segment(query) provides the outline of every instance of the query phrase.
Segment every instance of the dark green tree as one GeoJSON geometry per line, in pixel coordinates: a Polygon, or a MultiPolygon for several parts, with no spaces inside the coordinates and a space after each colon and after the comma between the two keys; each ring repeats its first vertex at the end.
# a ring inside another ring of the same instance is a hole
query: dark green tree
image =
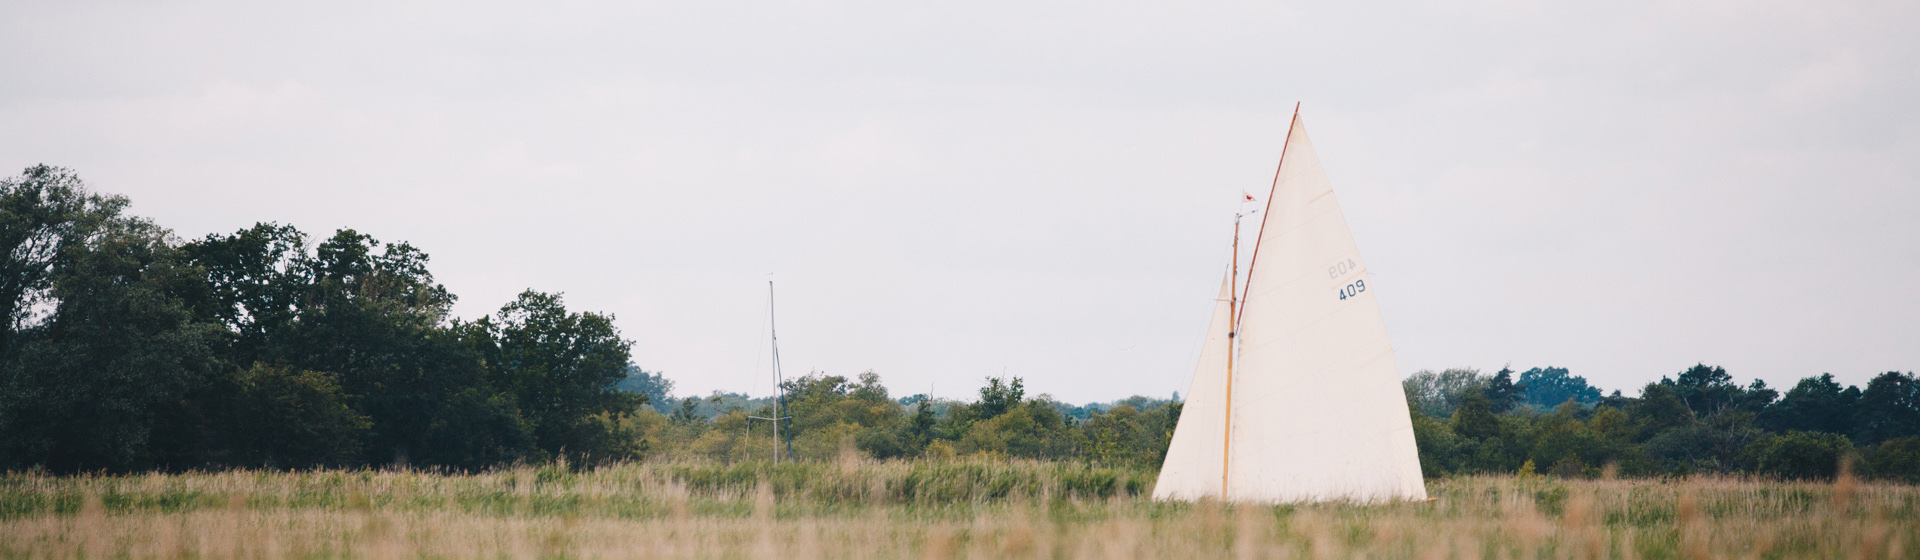
{"type": "Polygon", "coordinates": [[[437,398],[442,399],[431,414],[425,416],[424,436],[416,443],[419,454],[419,462],[463,469],[480,469],[537,457],[540,451],[533,436],[533,426],[521,415],[512,395],[493,391],[482,385],[438,394],[437,398]]]}
{"type": "Polygon", "coordinates": [[[1756,378],[1743,390],[1733,404],[1733,408],[1741,412],[1758,415],[1779,398],[1780,394],[1776,391],[1768,387],[1764,380],[1756,378]]]}
{"type": "Polygon", "coordinates": [[[1850,435],[1855,427],[1855,409],[1861,394],[1856,387],[1842,387],[1830,373],[1802,379],[1785,396],[1762,411],[1755,421],[1761,427],[1774,432],[1805,431],[1850,435]]]}
{"type": "Polygon", "coordinates": [[[537,446],[551,456],[564,450],[579,457],[620,458],[633,452],[610,431],[610,423],[602,416],[628,413],[643,400],[639,396],[617,390],[615,385],[626,378],[632,342],[621,338],[611,316],[594,313],[577,313],[567,310],[560,295],[527,290],[493,316],[470,325],[484,357],[492,384],[510,394],[531,426],[537,446]]]}
{"type": "Polygon", "coordinates": [[[1869,445],[1892,439],[1920,435],[1920,382],[1913,375],[1896,372],[1887,372],[1872,379],[1865,390],[1861,392],[1855,409],[1856,427],[1853,434],[1855,441],[1863,445],[1869,445]]]}
{"type": "Polygon", "coordinates": [[[1533,446],[1532,434],[1537,431],[1532,425],[1537,419],[1535,414],[1495,415],[1490,402],[1483,393],[1469,393],[1451,419],[1451,430],[1460,437],[1458,449],[1459,473],[1489,473],[1512,472],[1521,466],[1533,446]]]}
{"type": "Polygon", "coordinates": [[[1577,403],[1564,400],[1562,405],[1555,409],[1552,414],[1544,416],[1535,427],[1534,442],[1528,457],[1538,465],[1545,465],[1548,472],[1563,477],[1586,477],[1588,467],[1601,465],[1618,454],[1601,434],[1591,429],[1579,418],[1581,410],[1577,403]]]}
{"type": "Polygon", "coordinates": [[[876,458],[882,459],[912,457],[919,456],[933,437],[933,430],[938,420],[930,399],[921,399],[914,402],[913,413],[890,429],[873,429],[862,432],[857,443],[861,449],[876,458]]]}
{"type": "Polygon", "coordinates": [[[144,220],[120,215],[125,199],[91,194],[70,171],[38,165],[17,178],[0,180],[0,277],[0,307],[7,307],[8,322],[0,341],[0,467],[41,466],[58,472],[200,466],[211,443],[205,402],[219,365],[211,349],[218,332],[215,326],[197,321],[179,296],[195,276],[182,265],[166,231],[144,220]]]}
{"type": "Polygon", "coordinates": [[[1462,448],[1464,443],[1447,422],[1435,419],[1419,412],[1413,412],[1411,421],[1424,476],[1431,478],[1444,476],[1460,472],[1463,466],[1462,448]]]}
{"type": "Polygon", "coordinates": [[[1730,375],[1722,367],[1697,364],[1672,379],[1662,378],[1661,384],[1675,387],[1678,395],[1698,417],[1705,417],[1725,409],[1738,409],[1757,414],[1778,395],[1766,387],[1764,382],[1757,381],[1746,390],[1734,384],[1730,375]]]}
{"type": "Polygon", "coordinates": [[[1836,475],[1841,460],[1853,451],[1851,443],[1842,435],[1813,432],[1793,431],[1783,435],[1772,435],[1750,446],[1746,451],[1745,458],[1754,472],[1790,479],[1831,479],[1836,475]]]}
{"type": "Polygon", "coordinates": [[[308,294],[307,241],[306,235],[291,226],[262,223],[229,235],[211,235],[181,246],[181,255],[203,275],[202,289],[186,294],[195,313],[226,328],[230,334],[226,350],[229,360],[238,364],[248,364],[268,360],[272,343],[289,327],[302,305],[301,297],[308,294]]]}
{"type": "Polygon", "coordinates": [[[46,318],[41,311],[52,299],[51,290],[62,265],[70,262],[110,222],[121,219],[121,213],[129,202],[123,197],[90,193],[80,178],[68,169],[37,164],[24,170],[21,176],[0,179],[0,312],[4,312],[5,328],[0,330],[0,351],[9,350],[21,330],[43,323],[46,318]]]}
{"type": "Polygon", "coordinates": [[[1591,405],[1599,402],[1601,397],[1599,389],[1590,386],[1584,377],[1571,375],[1566,368],[1547,367],[1530,369],[1520,374],[1518,383],[1524,387],[1524,399],[1527,404],[1546,409],[1553,409],[1568,401],[1591,405]]]}
{"type": "Polygon", "coordinates": [[[1884,441],[1867,450],[1863,467],[1867,474],[1876,478],[1909,483],[1920,483],[1920,437],[1909,436],[1884,441]]]}
{"type": "Polygon", "coordinates": [[[987,385],[980,389],[980,401],[971,411],[977,418],[984,419],[996,417],[1009,411],[1022,402],[1024,398],[1023,379],[1016,377],[1009,382],[997,377],[989,377],[987,385]]]}
{"type": "Polygon", "coordinates": [[[427,270],[428,255],[406,243],[386,244],[352,230],[341,230],[311,250],[292,251],[301,236],[289,228],[260,226],[228,236],[207,238],[188,249],[207,265],[216,310],[235,306],[236,356],[280,367],[333,374],[349,406],[372,423],[363,442],[363,463],[395,462],[475,468],[526,456],[531,438],[512,398],[492,385],[474,339],[487,339],[485,331],[449,322],[448,311],[455,298],[427,270]],[[244,286],[220,286],[233,278],[244,286]]]}
{"type": "Polygon", "coordinates": [[[1641,397],[1635,400],[1629,408],[1629,414],[1635,419],[1639,429],[1638,440],[1645,441],[1672,430],[1693,426],[1696,422],[1696,416],[1694,412],[1680,396],[1680,392],[1672,383],[1651,383],[1643,388],[1641,397]]]}
{"type": "Polygon", "coordinates": [[[1661,471],[1675,474],[1714,473],[1731,472],[1741,467],[1740,457],[1743,451],[1752,444],[1766,437],[1766,433],[1752,426],[1752,414],[1731,408],[1725,408],[1702,419],[1656,433],[1643,444],[1644,453],[1661,471]]]}
{"type": "Polygon", "coordinates": [[[236,377],[237,394],[233,396],[229,445],[238,450],[240,463],[254,466],[289,468],[352,465],[360,460],[362,442],[372,423],[348,406],[332,374],[256,364],[236,377]]]}
{"type": "Polygon", "coordinates": [[[1452,431],[1462,437],[1477,439],[1498,438],[1501,434],[1501,423],[1493,411],[1491,400],[1483,394],[1469,394],[1451,418],[1452,431]]]}
{"type": "Polygon", "coordinates": [[[1516,385],[1513,381],[1513,372],[1510,367],[1504,367],[1488,381],[1483,391],[1494,414],[1505,414],[1522,402],[1523,393],[1528,389],[1525,385],[1516,385]]]}

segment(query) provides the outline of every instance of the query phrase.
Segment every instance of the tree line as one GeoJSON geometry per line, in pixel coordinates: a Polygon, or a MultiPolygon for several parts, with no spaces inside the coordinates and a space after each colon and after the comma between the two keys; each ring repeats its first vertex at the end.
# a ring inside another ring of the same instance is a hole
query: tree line
{"type": "MultiPolygon", "coordinates": [[[[1738,386],[1722,367],[1698,365],[1644,386],[1637,397],[1607,394],[1562,367],[1534,368],[1517,374],[1507,367],[1490,376],[1469,368],[1419,372],[1402,381],[1425,475],[1528,473],[1568,477],[1742,474],[1788,478],[1832,478],[1845,462],[1861,475],[1920,483],[1920,382],[1910,373],[1890,372],[1874,377],[1865,389],[1840,386],[1829,373],[1806,378],[1782,395],[1759,380],[1738,386]]],[[[814,374],[786,383],[789,395],[781,414],[792,417],[781,435],[773,432],[771,399],[755,400],[728,393],[673,399],[666,396],[672,384],[657,374],[638,373],[627,382],[653,392],[661,408],[636,411],[625,429],[641,439],[641,457],[695,457],[731,461],[792,457],[825,461],[852,452],[876,458],[945,458],[960,455],[1082,461],[1158,467],[1182,411],[1180,401],[1137,397],[1103,405],[1073,406],[1043,396],[1026,398],[1020,379],[989,378],[973,402],[942,401],[919,394],[893,400],[872,372],[853,378],[814,374]]]]}
{"type": "Polygon", "coordinates": [[[814,373],[784,382],[777,426],[773,399],[746,399],[736,394],[716,393],[707,398],[653,399],[667,404],[663,409],[643,408],[626,417],[621,427],[638,438],[641,457],[698,457],[721,461],[772,460],[777,456],[806,460],[830,460],[850,454],[877,459],[950,458],[963,455],[985,457],[1075,461],[1154,468],[1162,462],[1182,405],[1177,400],[1134,397],[1110,403],[1071,405],[1044,395],[1027,395],[1022,378],[988,378],[973,402],[939,399],[920,394],[893,399],[877,373],[867,372],[854,377],[814,373]]]}
{"type": "Polygon", "coordinates": [[[1491,376],[1469,369],[1419,372],[1403,381],[1424,470],[1429,475],[1530,472],[1589,478],[1608,471],[1625,476],[1684,475],[1703,473],[1742,473],[1791,478],[1832,478],[1844,462],[1863,475],[1920,483],[1920,383],[1912,373],[1889,372],[1873,377],[1865,389],[1838,384],[1830,373],[1803,379],[1783,395],[1757,379],[1742,387],[1722,367],[1700,364],[1643,386],[1638,397],[1626,397],[1616,390],[1607,396],[1563,368],[1533,368],[1515,377],[1508,367],[1491,376]]]}
{"type": "MultiPolygon", "coordinates": [[[[574,464],[695,457],[718,460],[999,457],[1158,467],[1183,408],[1179,399],[1137,398],[1078,406],[1027,393],[1021,378],[990,378],[972,402],[890,394],[874,371],[847,377],[816,372],[784,383],[779,399],[730,393],[675,398],[667,377],[638,368],[610,315],[569,310],[559,294],[527,290],[489,316],[467,321],[449,314],[456,297],[431,276],[425,251],[345,229],[318,241],[290,225],[265,224],[186,241],[148,220],[127,214],[125,197],[93,193],[69,170],[42,165],[0,181],[0,303],[7,321],[0,333],[0,470],[40,468],[55,472],[389,466],[464,469],[564,458],[574,464]]],[[[1639,396],[1607,395],[1564,368],[1424,371],[1403,380],[1423,469],[1429,475],[1531,472],[1567,476],[1745,473],[1801,478],[1830,477],[1845,460],[1871,476],[1920,482],[1920,384],[1913,375],[1888,371],[1861,388],[1843,387],[1828,374],[1802,380],[1783,395],[1758,380],[1738,386],[1723,368],[1699,365],[1642,387],[1639,396]]]]}
{"type": "Polygon", "coordinates": [[[616,421],[642,399],[612,387],[626,375],[631,343],[621,338],[609,315],[569,311],[558,294],[527,291],[492,315],[468,322],[448,315],[455,297],[428,272],[428,254],[406,243],[387,243],[346,228],[316,242],[292,226],[264,223],[229,234],[182,241],[152,221],[126,214],[127,198],[93,193],[69,170],[41,165],[0,181],[0,305],[7,319],[0,333],[0,469],[42,468],[57,472],[244,467],[286,468],[399,464],[471,469],[524,460],[631,456],[635,443],[616,421]]]}

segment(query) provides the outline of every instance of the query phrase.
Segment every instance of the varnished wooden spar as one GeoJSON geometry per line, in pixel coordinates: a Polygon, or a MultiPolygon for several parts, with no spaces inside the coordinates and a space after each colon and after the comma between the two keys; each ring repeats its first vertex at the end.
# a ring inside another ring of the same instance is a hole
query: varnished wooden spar
{"type": "Polygon", "coordinates": [[[1229,475],[1232,419],[1231,415],[1232,399],[1233,355],[1235,332],[1232,325],[1237,325],[1236,317],[1237,299],[1237,273],[1238,269],[1237,252],[1239,243],[1240,215],[1235,215],[1229,286],[1229,325],[1226,370],[1225,396],[1222,455],[1221,495],[1223,502],[1227,497],[1229,475]]]}

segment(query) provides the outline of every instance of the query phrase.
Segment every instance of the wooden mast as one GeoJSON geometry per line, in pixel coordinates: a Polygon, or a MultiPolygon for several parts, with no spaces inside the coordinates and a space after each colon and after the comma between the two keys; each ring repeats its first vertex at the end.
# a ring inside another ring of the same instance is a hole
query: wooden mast
{"type": "Polygon", "coordinates": [[[1237,255],[1241,214],[1235,214],[1234,231],[1230,272],[1229,326],[1225,391],[1223,452],[1221,498],[1223,502],[1227,500],[1229,474],[1232,419],[1231,413],[1232,399],[1233,361],[1237,327],[1237,291],[1238,283],[1237,279],[1238,265],[1237,255]]]}

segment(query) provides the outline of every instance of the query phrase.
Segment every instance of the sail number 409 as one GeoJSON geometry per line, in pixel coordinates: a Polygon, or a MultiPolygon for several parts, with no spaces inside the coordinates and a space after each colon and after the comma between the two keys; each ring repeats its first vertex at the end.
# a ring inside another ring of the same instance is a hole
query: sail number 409
{"type": "Polygon", "coordinates": [[[1339,299],[1344,300],[1357,295],[1366,291],[1366,286],[1363,280],[1357,280],[1337,290],[1339,299]]]}

